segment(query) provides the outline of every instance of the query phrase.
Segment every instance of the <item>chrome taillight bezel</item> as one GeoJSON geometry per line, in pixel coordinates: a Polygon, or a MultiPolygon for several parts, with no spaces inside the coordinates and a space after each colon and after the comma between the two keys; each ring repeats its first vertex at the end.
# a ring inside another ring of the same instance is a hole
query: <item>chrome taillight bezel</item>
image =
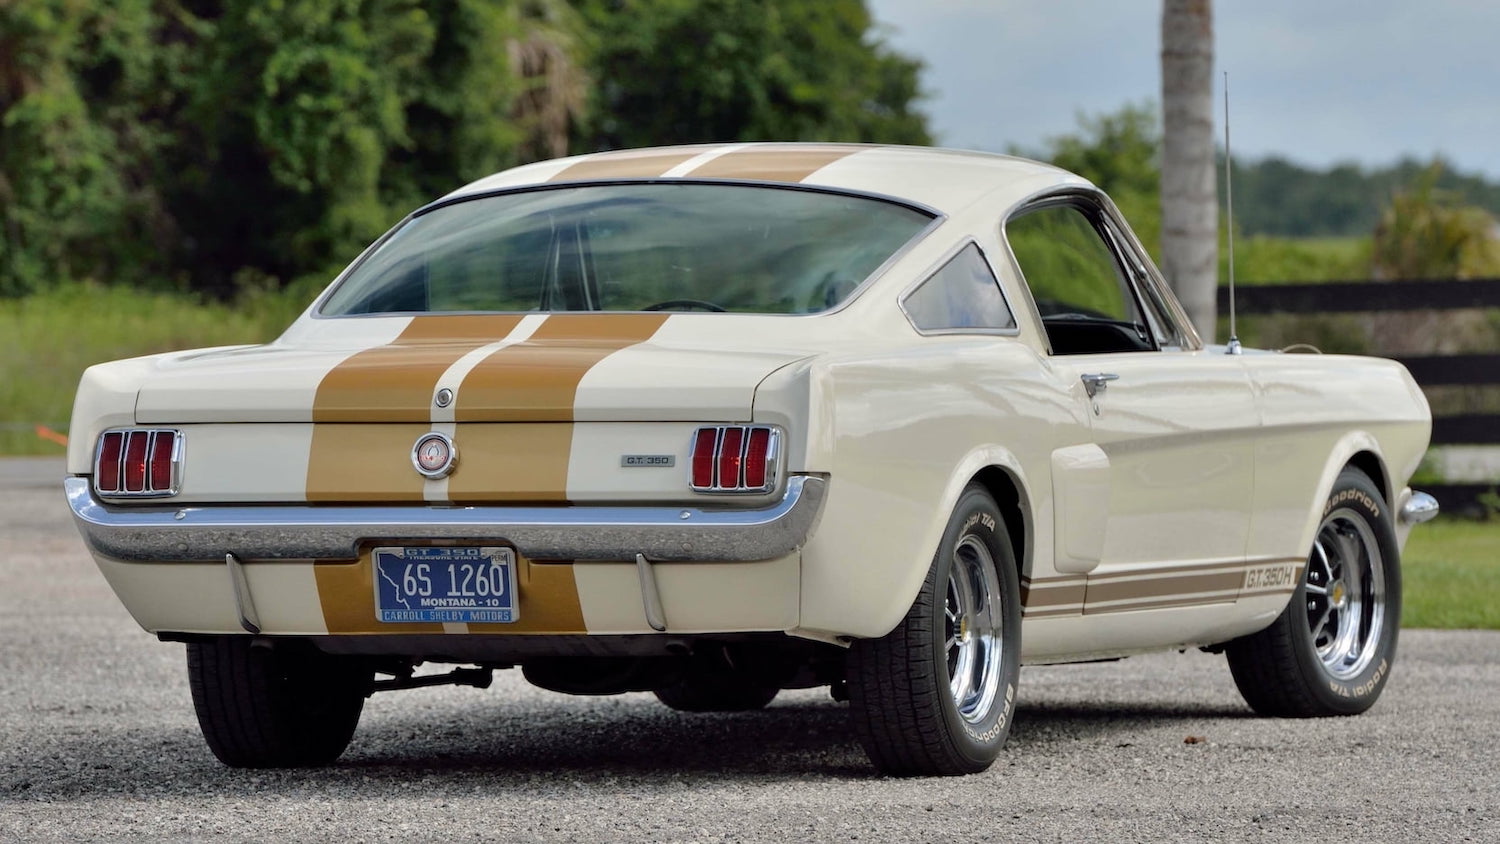
{"type": "Polygon", "coordinates": [[[92,485],[95,492],[102,500],[134,500],[173,497],[181,492],[185,438],[181,429],[122,427],[108,429],[101,432],[95,446],[92,485]],[[126,458],[133,437],[145,437],[145,465],[142,475],[142,490],[128,489],[126,458]],[[118,483],[115,488],[102,487],[101,465],[105,449],[106,439],[113,435],[121,437],[115,472],[118,483]],[[169,479],[165,487],[155,484],[151,465],[156,456],[159,439],[164,434],[171,435],[169,479]]]}
{"type": "Polygon", "coordinates": [[[777,488],[781,474],[782,443],[783,433],[774,425],[733,425],[703,426],[695,429],[689,441],[688,451],[689,487],[693,492],[709,494],[766,494],[777,488]],[[764,484],[752,487],[745,484],[745,461],[755,431],[766,431],[767,439],[764,484]],[[712,456],[712,483],[705,485],[697,483],[693,477],[693,468],[700,437],[707,431],[712,431],[714,436],[714,448],[712,456]],[[726,484],[720,472],[726,456],[723,451],[727,431],[740,431],[736,476],[731,484],[726,484]]]}

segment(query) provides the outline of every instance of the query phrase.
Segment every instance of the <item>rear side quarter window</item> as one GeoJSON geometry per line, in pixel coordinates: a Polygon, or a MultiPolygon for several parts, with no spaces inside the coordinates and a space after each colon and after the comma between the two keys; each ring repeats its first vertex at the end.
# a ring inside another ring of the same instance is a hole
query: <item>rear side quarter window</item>
{"type": "Polygon", "coordinates": [[[1017,326],[1013,313],[1001,290],[995,275],[977,244],[970,242],[933,274],[906,294],[901,304],[909,320],[918,331],[924,333],[1001,331],[1014,332],[1017,326]]]}

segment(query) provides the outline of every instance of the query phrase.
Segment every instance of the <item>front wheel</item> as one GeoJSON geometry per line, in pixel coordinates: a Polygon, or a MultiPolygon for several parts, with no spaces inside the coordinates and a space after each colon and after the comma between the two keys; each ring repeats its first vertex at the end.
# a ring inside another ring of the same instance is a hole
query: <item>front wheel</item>
{"type": "Polygon", "coordinates": [[[856,734],[873,763],[882,772],[895,775],[957,775],[983,771],[991,765],[1009,733],[1019,670],[1020,638],[1019,575],[1004,521],[992,497],[982,487],[970,486],[959,499],[915,603],[894,630],[879,639],[856,641],[849,652],[847,675],[851,717],[856,734]]]}
{"type": "Polygon", "coordinates": [[[1399,553],[1388,505],[1370,478],[1356,468],[1343,469],[1328,500],[1303,577],[1286,609],[1266,630],[1230,642],[1225,652],[1236,684],[1250,707],[1264,716],[1309,717],[1356,714],[1365,711],[1379,698],[1395,657],[1401,602],[1399,553]]]}

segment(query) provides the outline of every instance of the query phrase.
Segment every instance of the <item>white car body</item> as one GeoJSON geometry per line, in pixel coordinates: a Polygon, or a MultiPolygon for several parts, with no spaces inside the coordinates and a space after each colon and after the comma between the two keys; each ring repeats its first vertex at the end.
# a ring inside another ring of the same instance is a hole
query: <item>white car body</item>
{"type": "Polygon", "coordinates": [[[467,185],[444,200],[579,183],[728,182],[892,198],[930,212],[934,221],[834,308],[813,314],[667,313],[400,314],[324,317],[317,302],[271,344],[173,353],[93,366],[79,385],[68,456],[69,498],[101,571],[142,628],[175,639],[204,633],[326,638],[342,649],[473,660],[526,653],[506,643],[546,634],[632,637],[637,643],[718,634],[773,633],[839,646],[888,634],[912,607],[960,494],[978,480],[1005,509],[1020,575],[1023,661],[1087,660],[1161,648],[1214,645],[1263,629],[1283,612],[1302,577],[1336,477],[1349,464],[1368,474],[1397,513],[1421,509],[1406,484],[1426,449],[1431,421],[1423,395],[1400,364],[1360,357],[1227,351],[1200,344],[1151,262],[1109,200],[1084,180],[1049,166],[1005,156],[909,148],[827,145],[722,145],[598,154],[522,166],[467,185]],[[1006,222],[1039,203],[1076,202],[1098,212],[1131,285],[1164,303],[1154,313],[1176,339],[1151,350],[1056,355],[1007,236],[1006,222]],[[520,616],[511,624],[393,624],[375,620],[370,546],[470,538],[516,545],[520,616]],[[686,476],[695,429],[712,424],[767,424],[782,432],[779,476],[771,493],[734,498],[690,491],[686,476]],[[1015,319],[1013,329],[918,331],[902,299],[970,243],[982,253],[1015,319]],[[90,485],[102,432],[131,426],[178,430],[182,459],[176,495],[139,501],[104,501],[90,485]],[[311,559],[309,536],[280,544],[257,525],[332,521],[358,525],[327,542],[346,551],[311,559]],[[413,470],[412,444],[429,431],[447,435],[460,455],[450,475],[433,480],[413,470]],[[670,465],[624,465],[630,456],[671,457],[670,465]],[[1115,375],[1092,395],[1084,376],[1115,375]],[[593,538],[557,535],[571,521],[593,538]]]}

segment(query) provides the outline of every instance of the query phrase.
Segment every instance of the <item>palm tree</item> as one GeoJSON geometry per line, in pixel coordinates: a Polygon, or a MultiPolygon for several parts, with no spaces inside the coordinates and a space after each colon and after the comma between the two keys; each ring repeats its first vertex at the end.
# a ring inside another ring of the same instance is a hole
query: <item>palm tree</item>
{"type": "Polygon", "coordinates": [[[580,51],[577,34],[582,26],[575,11],[563,0],[520,0],[511,5],[513,35],[505,42],[511,73],[520,83],[521,91],[512,108],[511,117],[525,132],[520,145],[520,159],[526,161],[567,155],[571,125],[582,115],[587,104],[588,74],[577,57],[580,51]]]}
{"type": "Polygon", "coordinates": [[[1211,0],[1164,0],[1162,18],[1162,51],[1163,150],[1161,172],[1162,233],[1162,270],[1201,335],[1212,343],[1216,327],[1217,244],[1217,209],[1213,115],[1213,37],[1211,0]]]}

